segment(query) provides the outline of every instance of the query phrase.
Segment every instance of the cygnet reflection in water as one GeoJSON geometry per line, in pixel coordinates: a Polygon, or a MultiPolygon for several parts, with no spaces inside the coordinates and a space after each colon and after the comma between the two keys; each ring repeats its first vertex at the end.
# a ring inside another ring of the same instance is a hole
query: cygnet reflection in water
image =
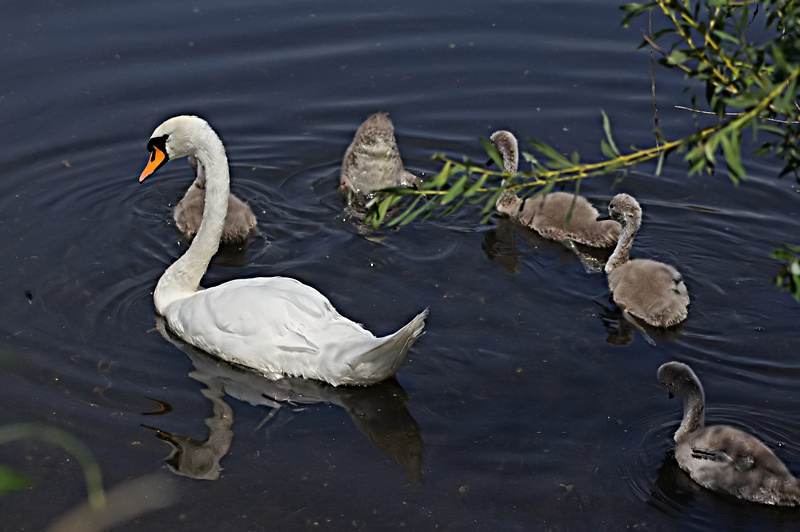
{"type": "Polygon", "coordinates": [[[704,414],[705,406],[704,390],[699,380],[690,367],[682,363],[672,361],[661,366],[657,374],[658,380],[667,387],[670,395],[682,398],[684,403],[684,415],[680,426],[674,435],[676,459],[679,465],[696,482],[706,488],[731,495],[740,499],[763,504],[785,506],[800,506],[800,483],[767,446],[755,437],[743,431],[728,425],[705,426],[704,414]]]}
{"type": "Polygon", "coordinates": [[[637,330],[645,340],[652,346],[656,345],[656,339],[673,342],[680,338],[683,327],[683,322],[668,328],[654,327],[633,316],[624,314],[610,299],[610,306],[597,302],[601,309],[598,315],[608,336],[606,342],[613,345],[624,346],[633,342],[637,330]]]}
{"type": "Polygon", "coordinates": [[[167,459],[168,466],[175,473],[193,478],[212,480],[218,478],[221,469],[220,462],[229,449],[233,435],[233,417],[231,408],[224,400],[226,395],[255,406],[262,405],[272,408],[271,418],[283,404],[332,404],[343,408],[360,431],[393,461],[404,469],[410,482],[421,480],[424,446],[420,428],[405,406],[409,396],[394,378],[369,387],[333,386],[313,379],[286,378],[273,381],[245,368],[235,366],[220,360],[184,342],[169,331],[161,317],[156,316],[157,325],[163,336],[180,349],[190,358],[195,368],[189,376],[207,386],[203,393],[213,403],[213,415],[206,420],[210,435],[203,441],[170,433],[151,427],[158,437],[172,445],[173,451],[167,459]]]}
{"type": "Polygon", "coordinates": [[[495,228],[486,232],[482,244],[482,248],[487,257],[491,261],[501,265],[509,274],[517,274],[522,260],[528,253],[519,250],[519,242],[529,249],[550,248],[562,254],[565,247],[580,261],[585,270],[590,273],[602,272],[606,260],[609,255],[609,251],[601,248],[594,248],[570,242],[557,242],[543,238],[535,232],[507,218],[496,218],[497,224],[495,228]]]}

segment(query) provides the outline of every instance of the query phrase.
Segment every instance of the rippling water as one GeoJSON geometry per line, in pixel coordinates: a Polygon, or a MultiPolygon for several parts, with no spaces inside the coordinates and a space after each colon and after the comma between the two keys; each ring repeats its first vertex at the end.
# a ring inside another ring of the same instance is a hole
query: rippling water
{"type": "MultiPolygon", "coordinates": [[[[612,178],[584,182],[582,192],[600,205],[622,190],[639,198],[645,217],[633,254],[674,263],[684,275],[692,297],[689,319],[677,332],[652,332],[655,348],[629,328],[609,300],[603,274],[587,272],[570,250],[499,219],[480,227],[477,214],[418,222],[374,243],[343,218],[336,187],[341,156],[360,122],[378,109],[391,112],[406,166],[423,175],[438,171],[432,153],[485,158],[478,139],[501,127],[594,157],[601,135],[600,109],[610,114],[621,147],[652,142],[652,115],[648,54],[636,51],[641,28],[621,29],[615,2],[291,2],[64,4],[45,2],[4,5],[0,21],[5,47],[0,95],[0,248],[3,260],[0,344],[2,423],[36,421],[68,430],[92,448],[110,489],[140,478],[163,484],[165,507],[127,520],[116,529],[233,530],[329,528],[531,530],[794,529],[795,513],[734,502],[696,487],[677,467],[668,451],[682,411],[654,379],[659,364],[674,359],[690,363],[706,386],[709,422],[731,423],[756,433],[800,474],[798,304],[769,285],[779,265],[767,256],[780,242],[796,242],[798,206],[795,181],[775,178],[780,166],[761,160],[746,163],[751,179],[735,188],[724,175],[687,177],[676,156],[658,178],[644,166],[612,190],[612,178]],[[156,333],[151,291],[162,271],[188,246],[173,227],[170,210],[193,180],[188,165],[176,160],[143,186],[137,183],[151,131],[168,116],[189,112],[205,116],[227,144],[234,192],[254,208],[260,230],[245,249],[227,248],[213,262],[203,284],[256,275],[289,275],[321,289],[343,313],[382,335],[430,305],[428,328],[393,382],[371,393],[345,396],[318,389],[319,401],[272,404],[293,397],[181,350],[156,333]],[[215,481],[191,480],[180,460],[214,460],[221,469],[215,481]],[[170,485],[151,474],[169,470],[170,485]]],[[[83,500],[82,476],[73,458],[45,443],[25,441],[0,447],[0,460],[37,479],[33,488],[0,499],[6,530],[42,529],[83,500]]],[[[679,75],[658,71],[659,109],[668,136],[690,130],[693,118],[671,107],[686,100],[679,75]]]]}

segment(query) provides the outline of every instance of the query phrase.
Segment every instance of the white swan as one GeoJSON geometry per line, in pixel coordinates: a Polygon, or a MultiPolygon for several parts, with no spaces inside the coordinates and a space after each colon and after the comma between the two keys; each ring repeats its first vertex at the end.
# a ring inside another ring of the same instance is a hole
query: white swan
{"type": "Polygon", "coordinates": [[[610,218],[619,222],[622,228],[617,245],[608,260],[605,267],[614,302],[623,310],[643,320],[648,324],[659,327],[668,327],[678,324],[687,317],[690,300],[686,286],[680,273],[671,265],[648,259],[628,259],[635,235],[641,224],[642,213],[640,205],[634,198],[626,194],[617,194],[610,202],[607,215],[601,215],[599,219],[610,218]]]}
{"type": "Polygon", "coordinates": [[[398,186],[414,187],[416,183],[416,176],[404,170],[394,134],[393,125],[386,112],[380,112],[372,115],[359,127],[345,154],[340,173],[340,190],[348,195],[348,200],[358,199],[362,200],[382,188],[398,186]]]}
{"type": "MultiPolygon", "coordinates": [[[[194,156],[189,156],[189,162],[196,174],[196,179],[186,192],[184,196],[173,210],[173,216],[179,231],[188,236],[194,236],[197,232],[202,221],[205,201],[206,176],[204,166],[198,165],[194,156]]],[[[224,229],[221,238],[222,243],[240,243],[246,241],[257,222],[256,218],[251,209],[247,205],[234,195],[230,194],[224,229]]]]}
{"type": "Polygon", "coordinates": [[[140,177],[140,183],[172,158],[194,155],[207,172],[207,189],[203,221],[188,250],[168,268],[158,281],[154,294],[155,307],[175,334],[190,344],[233,363],[249,367],[274,380],[286,375],[322,380],[334,385],[366,385],[375,383],[394,375],[411,346],[423,331],[427,309],[394,334],[379,339],[358,324],[340,315],[320,292],[293,279],[281,277],[269,277],[235,280],[207,289],[199,289],[199,283],[219,245],[228,205],[229,187],[229,170],[223,143],[205,121],[195,116],[179,116],[168,119],[155,130],[148,143],[150,158],[140,177]]]}
{"type": "Polygon", "coordinates": [[[657,374],[658,380],[667,387],[670,395],[682,398],[684,402],[684,415],[680,426],[674,435],[676,460],[681,468],[697,483],[709,489],[726,493],[741,499],[764,504],[787,506],[800,505],[800,483],[770,449],[754,436],[733,427],[724,425],[704,426],[705,397],[701,383],[690,367],[680,362],[669,362],[660,367],[657,374]]]}
{"type": "MultiPolygon", "coordinates": [[[[534,230],[545,238],[562,241],[566,239],[593,247],[611,247],[616,243],[620,230],[619,224],[614,221],[597,221],[598,212],[584,197],[564,192],[555,192],[525,199],[521,199],[506,189],[495,204],[498,212],[505,214],[525,226],[534,230]]],[[[510,173],[516,173],[518,169],[519,150],[516,137],[508,131],[500,130],[493,133],[490,138],[503,160],[504,170],[510,173]]]]}

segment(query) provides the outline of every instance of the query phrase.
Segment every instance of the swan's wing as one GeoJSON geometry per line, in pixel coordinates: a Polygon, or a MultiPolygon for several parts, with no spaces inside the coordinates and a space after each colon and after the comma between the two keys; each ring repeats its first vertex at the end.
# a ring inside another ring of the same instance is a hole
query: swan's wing
{"type": "Polygon", "coordinates": [[[298,376],[314,376],[317,372],[330,373],[334,367],[344,364],[351,358],[372,349],[381,342],[368,331],[339,314],[325,297],[316,290],[293,279],[278,277],[236,280],[194,294],[169,305],[165,311],[165,317],[171,328],[182,338],[193,345],[231,362],[251,367],[267,374],[286,373],[298,376]]]}

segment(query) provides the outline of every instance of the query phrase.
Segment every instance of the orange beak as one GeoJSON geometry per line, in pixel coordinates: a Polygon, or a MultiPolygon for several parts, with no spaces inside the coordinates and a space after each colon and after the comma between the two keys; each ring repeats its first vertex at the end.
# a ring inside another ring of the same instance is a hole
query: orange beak
{"type": "Polygon", "coordinates": [[[141,174],[139,180],[140,184],[142,182],[167,162],[167,154],[156,146],[152,146],[149,160],[145,168],[141,174]]]}

